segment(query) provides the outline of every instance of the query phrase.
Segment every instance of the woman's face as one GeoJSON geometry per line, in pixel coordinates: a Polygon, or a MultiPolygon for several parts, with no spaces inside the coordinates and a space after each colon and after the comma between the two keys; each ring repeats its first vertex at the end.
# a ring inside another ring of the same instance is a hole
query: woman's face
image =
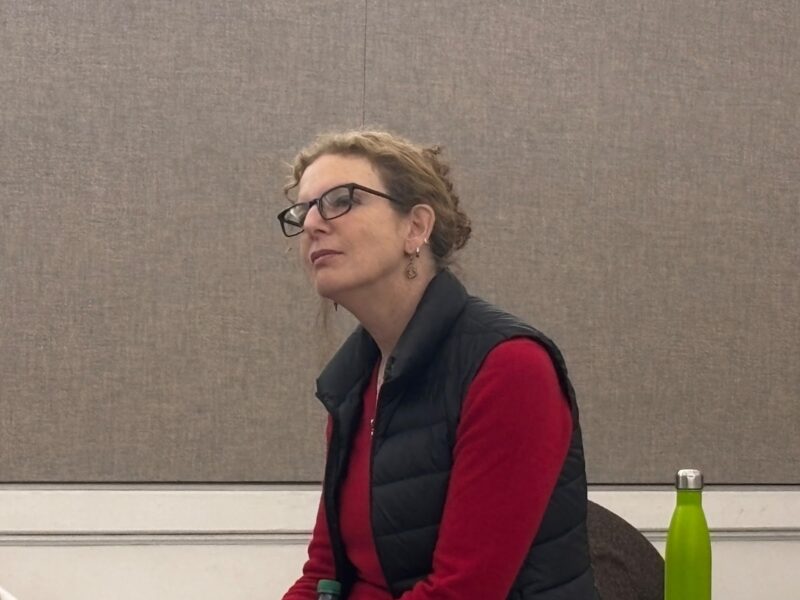
{"type": "MultiPolygon", "coordinates": [[[[305,219],[303,232],[300,236],[300,251],[301,259],[318,294],[335,301],[344,301],[354,292],[379,292],[384,286],[404,276],[404,270],[408,260],[405,253],[405,240],[409,230],[408,219],[396,211],[388,199],[355,189],[355,200],[349,212],[332,220],[323,220],[316,205],[311,208],[305,219]]],[[[353,183],[387,193],[379,175],[367,159],[360,157],[333,155],[323,155],[306,168],[298,186],[298,202],[310,202],[336,186],[353,183]]]]}

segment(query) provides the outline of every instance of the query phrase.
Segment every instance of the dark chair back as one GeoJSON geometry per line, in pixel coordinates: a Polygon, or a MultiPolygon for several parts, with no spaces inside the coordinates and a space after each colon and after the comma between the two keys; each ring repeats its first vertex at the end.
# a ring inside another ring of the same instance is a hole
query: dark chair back
{"type": "Polygon", "coordinates": [[[589,500],[587,519],[590,555],[594,573],[597,590],[602,600],[664,600],[664,561],[660,554],[644,535],[632,525],[611,511],[589,500]]]}

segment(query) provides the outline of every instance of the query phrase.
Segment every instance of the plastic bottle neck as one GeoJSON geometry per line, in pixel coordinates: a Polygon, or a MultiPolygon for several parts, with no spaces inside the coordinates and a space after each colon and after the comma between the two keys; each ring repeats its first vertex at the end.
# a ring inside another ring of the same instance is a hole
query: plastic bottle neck
{"type": "Polygon", "coordinates": [[[702,506],[702,490],[677,490],[677,504],[683,506],[702,506]]]}

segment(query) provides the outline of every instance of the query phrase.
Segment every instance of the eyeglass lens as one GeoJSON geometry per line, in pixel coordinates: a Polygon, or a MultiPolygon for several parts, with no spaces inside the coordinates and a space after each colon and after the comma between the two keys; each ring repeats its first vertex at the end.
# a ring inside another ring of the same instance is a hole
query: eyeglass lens
{"type": "MultiPolygon", "coordinates": [[[[331,220],[344,214],[351,208],[353,199],[353,187],[344,186],[330,190],[321,196],[316,203],[322,219],[331,220]]],[[[304,223],[312,204],[307,202],[294,205],[284,214],[282,222],[286,235],[297,235],[303,230],[304,223]]]]}

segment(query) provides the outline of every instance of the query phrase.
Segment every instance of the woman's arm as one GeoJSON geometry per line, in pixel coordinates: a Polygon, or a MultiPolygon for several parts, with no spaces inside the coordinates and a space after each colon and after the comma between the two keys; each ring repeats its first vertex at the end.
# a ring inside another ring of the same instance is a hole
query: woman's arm
{"type": "Polygon", "coordinates": [[[321,579],[335,579],[335,570],[323,502],[321,498],[316,522],[308,549],[308,559],[303,568],[303,574],[291,587],[283,597],[283,600],[316,600],[317,596],[316,590],[317,582],[321,579]]]}
{"type": "MultiPolygon", "coordinates": [[[[317,596],[316,588],[319,579],[335,579],[335,568],[323,498],[321,496],[315,524],[308,548],[308,559],[303,567],[302,576],[294,583],[283,597],[283,600],[316,600],[317,596]]],[[[331,422],[329,418],[326,435],[329,443],[331,432],[331,422]]]]}
{"type": "Polygon", "coordinates": [[[402,600],[489,600],[506,598],[538,529],[567,453],[572,431],[571,410],[560,389],[555,370],[546,351],[530,339],[515,339],[503,343],[492,350],[470,386],[462,410],[454,452],[454,463],[438,540],[433,559],[433,573],[402,596],[402,600]]]}

